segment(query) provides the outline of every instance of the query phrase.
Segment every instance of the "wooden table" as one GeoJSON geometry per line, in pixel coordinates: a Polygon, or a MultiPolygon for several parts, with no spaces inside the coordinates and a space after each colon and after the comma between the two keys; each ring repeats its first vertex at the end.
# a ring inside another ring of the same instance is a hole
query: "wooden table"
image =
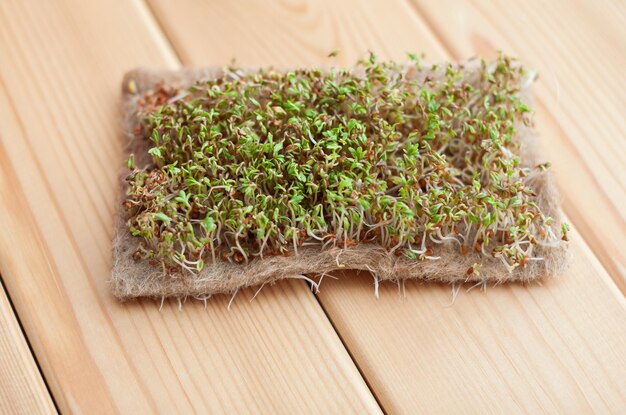
{"type": "Polygon", "coordinates": [[[626,76],[626,4],[617,0],[492,2],[482,1],[373,0],[276,1],[158,0],[3,0],[0,4],[0,274],[0,413],[235,413],[444,413],[622,413],[626,407],[626,254],[626,76]],[[562,277],[534,286],[506,285],[467,292],[463,286],[452,306],[450,286],[407,282],[405,288],[385,283],[375,299],[371,276],[342,274],[340,280],[327,279],[316,297],[303,282],[284,282],[263,290],[252,303],[253,290],[241,291],[228,311],[228,297],[213,298],[208,304],[143,301],[120,304],[108,292],[117,168],[123,160],[119,118],[120,79],[125,71],[139,65],[175,68],[185,65],[222,65],[235,56],[240,65],[296,66],[326,63],[329,50],[340,49],[339,64],[350,64],[370,49],[385,58],[403,59],[408,51],[425,52],[428,60],[461,59],[478,54],[492,58],[498,48],[516,55],[542,74],[536,88],[537,127],[547,156],[553,163],[563,198],[563,208],[573,226],[572,266],[562,277]]]}

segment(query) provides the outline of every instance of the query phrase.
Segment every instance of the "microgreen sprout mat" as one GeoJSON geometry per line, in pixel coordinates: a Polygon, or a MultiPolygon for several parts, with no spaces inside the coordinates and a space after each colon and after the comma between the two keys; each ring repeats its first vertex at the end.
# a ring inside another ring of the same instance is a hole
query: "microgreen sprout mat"
{"type": "Polygon", "coordinates": [[[199,296],[236,291],[241,287],[268,283],[283,278],[304,278],[315,283],[315,276],[341,268],[370,271],[376,281],[418,278],[446,281],[526,281],[558,273],[564,264],[568,225],[561,221],[549,164],[539,159],[531,128],[532,116],[527,91],[535,76],[509,57],[501,56],[493,63],[476,60],[460,64],[426,65],[413,55],[407,63],[380,62],[372,55],[349,69],[245,70],[234,67],[174,72],[139,70],[129,73],[124,80],[125,127],[131,153],[127,161],[123,201],[114,248],[113,290],[119,297],[183,295],[199,296]]]}

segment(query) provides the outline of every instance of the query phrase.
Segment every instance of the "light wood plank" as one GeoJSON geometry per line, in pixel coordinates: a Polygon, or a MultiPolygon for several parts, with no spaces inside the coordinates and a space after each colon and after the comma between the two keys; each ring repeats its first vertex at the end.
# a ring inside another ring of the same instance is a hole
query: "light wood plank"
{"type": "MultiPolygon", "coordinates": [[[[474,412],[506,413],[565,412],[618,412],[626,401],[620,382],[626,374],[626,365],[621,357],[626,351],[626,305],[614,283],[575,230],[571,247],[574,260],[566,275],[532,287],[512,286],[489,288],[486,295],[475,289],[469,293],[462,292],[452,307],[450,286],[407,283],[405,299],[396,294],[397,286],[383,284],[380,301],[373,297],[373,280],[368,276],[343,275],[340,281],[324,280],[320,300],[385,410],[391,413],[474,412]]],[[[306,2],[291,4],[240,2],[236,4],[200,3],[190,0],[170,4],[164,0],[150,0],[151,6],[179,54],[198,64],[222,64],[235,57],[244,65],[255,64],[285,66],[326,63],[326,51],[341,48],[340,63],[349,64],[367,48],[385,57],[402,58],[405,51],[425,51],[434,60],[450,58],[446,51],[427,28],[427,24],[403,1],[368,2],[368,7],[360,7],[358,2],[306,2]],[[214,47],[207,47],[205,39],[230,38],[233,42],[220,42],[214,47]],[[204,24],[198,16],[211,16],[211,24],[204,24]]],[[[546,112],[545,104],[539,103],[538,130],[542,137],[567,137],[546,112]]],[[[557,164],[556,171],[560,176],[562,165],[557,164]]]]}
{"type": "Polygon", "coordinates": [[[501,49],[520,58],[526,65],[539,71],[540,77],[535,89],[541,121],[550,124],[550,134],[545,133],[544,147],[558,174],[558,182],[563,194],[563,207],[622,291],[626,293],[626,215],[626,117],[626,78],[623,73],[626,62],[626,2],[582,0],[572,1],[559,0],[546,2],[539,0],[517,2],[478,0],[460,2],[453,0],[437,1],[412,0],[419,11],[443,42],[454,58],[461,59],[476,55],[493,56],[501,49]]]}
{"type": "Polygon", "coordinates": [[[381,411],[321,308],[303,282],[285,282],[263,290],[252,303],[253,290],[241,292],[227,311],[228,298],[217,297],[204,308],[201,302],[186,302],[179,311],[176,303],[166,302],[161,312],[158,302],[149,301],[121,304],[111,297],[107,283],[110,274],[113,215],[116,209],[117,171],[123,159],[119,123],[120,82],[123,72],[139,64],[176,68],[179,64],[142,2],[115,1],[84,2],[77,0],[42,2],[12,0],[0,2],[0,62],[0,70],[0,270],[60,410],[69,413],[239,413],[262,412],[303,413],[377,412],[381,411]]]}
{"type": "Polygon", "coordinates": [[[368,275],[342,274],[339,281],[326,279],[319,295],[323,305],[386,411],[393,413],[619,413],[626,406],[626,392],[622,386],[626,373],[626,303],[606,272],[576,234],[572,243],[573,265],[565,275],[539,285],[528,286],[514,285],[490,287],[483,293],[478,287],[467,293],[469,286],[461,287],[453,304],[449,285],[429,285],[407,281],[405,289],[388,283],[380,285],[378,301],[373,295],[373,279],[368,275]]]}
{"type": "Polygon", "coordinates": [[[409,52],[422,51],[431,57],[440,58],[444,52],[431,33],[423,28],[416,27],[420,24],[409,4],[394,0],[388,3],[382,0],[369,1],[366,6],[357,0],[331,1],[333,0],[285,2],[281,1],[257,2],[249,0],[235,2],[184,0],[174,3],[163,0],[147,0],[156,18],[171,41],[174,48],[183,61],[195,65],[227,65],[234,59],[240,65],[246,67],[262,66],[287,67],[310,65],[352,65],[360,58],[366,57],[369,50],[384,58],[406,59],[409,52]],[[341,51],[337,58],[328,58],[329,53],[335,50],[341,51]]]}
{"type": "Polygon", "coordinates": [[[0,413],[7,414],[55,414],[56,410],[32,354],[7,297],[3,287],[0,285],[0,413]]]}

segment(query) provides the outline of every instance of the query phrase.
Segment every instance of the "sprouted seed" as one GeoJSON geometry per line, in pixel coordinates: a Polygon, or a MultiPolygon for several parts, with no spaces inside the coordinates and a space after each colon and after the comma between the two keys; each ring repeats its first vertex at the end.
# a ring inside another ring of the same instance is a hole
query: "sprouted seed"
{"type": "MultiPolygon", "coordinates": [[[[567,224],[558,230],[550,217],[545,216],[537,204],[531,180],[550,166],[546,163],[530,168],[521,166],[518,126],[531,123],[532,110],[519,97],[526,71],[512,59],[501,55],[493,65],[484,63],[470,72],[460,65],[424,67],[416,55],[410,55],[410,63],[378,62],[373,54],[350,69],[301,69],[284,73],[268,69],[249,73],[230,66],[221,77],[197,83],[183,91],[164,85],[140,98],[138,138],[148,141],[151,164],[138,167],[132,154],[127,164],[131,170],[125,205],[130,216],[127,224],[132,235],[142,239],[133,257],[162,265],[167,271],[198,271],[213,261],[245,262],[273,255],[296,255],[306,246],[349,248],[362,243],[374,243],[414,261],[437,260],[436,245],[451,244],[462,254],[474,251],[485,257],[498,257],[510,271],[534,259],[533,248],[539,244],[552,246],[567,238],[567,224]],[[417,76],[429,72],[439,76],[417,76]]],[[[480,275],[481,264],[477,262],[467,273],[480,275]]]]}

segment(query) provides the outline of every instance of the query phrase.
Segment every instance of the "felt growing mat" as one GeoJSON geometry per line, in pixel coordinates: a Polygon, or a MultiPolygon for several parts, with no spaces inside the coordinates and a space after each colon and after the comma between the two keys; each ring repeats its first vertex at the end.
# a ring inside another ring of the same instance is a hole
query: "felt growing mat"
{"type": "Polygon", "coordinates": [[[314,278],[341,269],[369,271],[377,281],[417,278],[448,282],[529,281],[558,274],[566,263],[567,224],[562,222],[555,185],[547,163],[540,156],[532,129],[529,88],[535,77],[507,56],[488,63],[477,59],[460,64],[427,65],[414,58],[403,64],[376,61],[373,56],[350,69],[246,70],[234,68],[169,71],[139,69],[126,74],[123,83],[124,128],[130,155],[121,183],[122,197],[113,247],[112,290],[119,299],[143,296],[204,296],[289,278],[303,278],[315,283],[314,278]]]}

